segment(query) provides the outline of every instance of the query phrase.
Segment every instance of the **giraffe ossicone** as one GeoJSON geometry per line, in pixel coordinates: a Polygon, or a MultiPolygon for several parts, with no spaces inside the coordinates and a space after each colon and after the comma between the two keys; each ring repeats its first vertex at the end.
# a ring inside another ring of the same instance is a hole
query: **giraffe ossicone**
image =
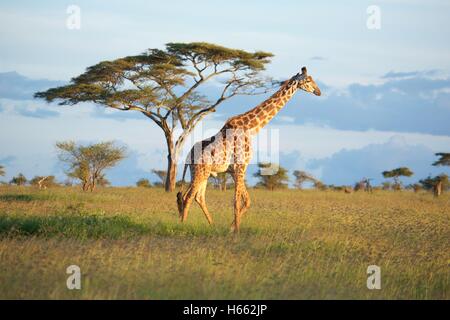
{"type": "Polygon", "coordinates": [[[320,96],[321,92],[318,86],[309,74],[304,66],[299,73],[283,83],[277,92],[256,107],[244,113],[228,119],[220,131],[212,137],[196,143],[192,148],[187,157],[183,174],[183,182],[188,166],[190,169],[191,183],[185,192],[180,191],[177,195],[177,202],[180,218],[182,222],[186,221],[190,207],[194,199],[200,206],[209,224],[212,224],[212,219],[206,205],[205,195],[208,178],[223,172],[229,172],[233,177],[235,184],[234,209],[234,220],[231,227],[234,232],[239,232],[241,219],[250,206],[250,198],[245,185],[245,176],[247,168],[252,156],[251,138],[267,125],[286,104],[299,89],[315,95],[320,96]]]}

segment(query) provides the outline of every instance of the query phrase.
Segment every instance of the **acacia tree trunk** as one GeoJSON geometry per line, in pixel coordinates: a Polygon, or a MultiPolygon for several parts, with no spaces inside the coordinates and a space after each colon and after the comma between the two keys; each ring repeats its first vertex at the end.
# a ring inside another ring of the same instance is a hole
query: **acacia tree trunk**
{"type": "Polygon", "coordinates": [[[93,180],[90,185],[90,191],[93,192],[94,191],[96,187],[96,183],[95,180],[93,180]]]}
{"type": "Polygon", "coordinates": [[[165,184],[165,188],[166,192],[171,192],[175,190],[176,186],[177,163],[179,158],[179,154],[186,139],[190,134],[194,128],[196,123],[192,124],[184,129],[182,133],[174,143],[173,133],[168,127],[166,123],[164,123],[162,128],[163,128],[166,140],[168,154],[167,157],[167,172],[165,184]]]}
{"type": "Polygon", "coordinates": [[[169,151],[167,158],[168,159],[167,168],[167,174],[165,184],[165,189],[167,192],[171,192],[175,190],[176,184],[176,175],[177,171],[176,162],[176,157],[174,157],[174,152],[169,151]]]}
{"type": "Polygon", "coordinates": [[[396,177],[393,177],[394,181],[393,189],[396,191],[400,191],[402,188],[402,184],[401,186],[400,180],[398,176],[394,176],[396,177]]]}
{"type": "Polygon", "coordinates": [[[90,192],[93,192],[95,190],[98,177],[98,173],[96,172],[94,172],[91,176],[91,178],[89,184],[89,188],[90,192]]]}
{"type": "Polygon", "coordinates": [[[82,183],[82,189],[83,191],[87,191],[89,186],[89,184],[87,180],[83,180],[82,183]]]}
{"type": "Polygon", "coordinates": [[[165,133],[166,137],[167,149],[168,153],[167,158],[167,172],[165,184],[165,192],[171,192],[175,190],[176,186],[177,163],[179,151],[182,144],[178,143],[174,144],[173,141],[172,132],[165,133]]]}

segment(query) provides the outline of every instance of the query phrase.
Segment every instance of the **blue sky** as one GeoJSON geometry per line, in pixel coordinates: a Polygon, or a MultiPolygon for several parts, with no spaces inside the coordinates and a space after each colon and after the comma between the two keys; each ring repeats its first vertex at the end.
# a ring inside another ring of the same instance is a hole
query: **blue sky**
{"type": "MultiPolygon", "coordinates": [[[[115,185],[131,184],[142,176],[156,179],[150,173],[151,168],[163,168],[164,150],[161,133],[153,124],[137,114],[119,114],[91,106],[59,107],[31,99],[32,92],[66,82],[89,66],[101,61],[139,53],[148,48],[162,48],[165,43],[180,41],[205,41],[248,50],[263,50],[273,52],[275,57],[267,72],[278,79],[288,78],[306,64],[310,73],[320,84],[324,95],[320,98],[298,93],[269,126],[280,131],[280,162],[291,170],[300,169],[310,171],[328,183],[349,184],[367,175],[381,182],[380,171],[403,165],[410,166],[416,173],[412,180],[449,170],[431,167],[434,152],[450,152],[450,42],[450,3],[446,1],[393,1],[300,2],[296,1],[197,1],[193,4],[181,1],[29,1],[0,2],[0,162],[7,167],[8,179],[19,172],[31,176],[37,174],[55,174],[63,178],[62,170],[56,160],[54,145],[56,140],[71,139],[82,141],[117,140],[129,147],[129,159],[109,174],[115,185]],[[70,30],[66,27],[67,5],[78,5],[81,10],[81,30],[70,30]],[[366,10],[369,5],[377,5],[381,10],[381,29],[369,30],[366,25],[368,17],[366,10]]],[[[262,97],[239,97],[222,106],[215,115],[207,118],[199,130],[218,129],[228,116],[245,111],[261,101],[262,97]]]]}

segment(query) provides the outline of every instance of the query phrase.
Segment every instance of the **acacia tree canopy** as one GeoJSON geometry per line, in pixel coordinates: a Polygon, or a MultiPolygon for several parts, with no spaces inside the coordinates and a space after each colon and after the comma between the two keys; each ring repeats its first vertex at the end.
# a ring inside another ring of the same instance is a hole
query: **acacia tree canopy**
{"type": "Polygon", "coordinates": [[[436,153],[435,155],[441,158],[437,160],[437,161],[433,163],[433,166],[450,166],[450,153],[436,153]]]}
{"type": "Polygon", "coordinates": [[[397,178],[401,176],[404,176],[409,177],[413,175],[413,173],[409,168],[405,167],[399,167],[401,168],[394,169],[390,171],[385,171],[382,173],[385,178],[397,178]]]}
{"type": "Polygon", "coordinates": [[[161,180],[161,183],[158,182],[159,185],[163,185],[167,177],[167,171],[163,170],[161,170],[153,169],[152,172],[154,174],[161,180]]]}
{"type": "Polygon", "coordinates": [[[295,170],[293,173],[293,174],[295,178],[295,184],[294,184],[296,188],[301,189],[304,183],[308,181],[314,183],[318,182],[318,180],[310,174],[304,171],[295,170]]]}
{"type": "Polygon", "coordinates": [[[261,51],[249,52],[201,42],[191,43],[167,43],[165,50],[150,49],[139,55],[129,56],[111,61],[104,61],[87,68],[86,72],[72,79],[70,84],[35,93],[35,97],[44,99],[48,102],[56,101],[61,105],[73,105],[83,102],[92,102],[107,107],[123,111],[137,111],[149,118],[161,128],[165,136],[168,152],[168,173],[166,181],[166,190],[172,190],[175,186],[176,162],[180,150],[186,138],[192,131],[196,124],[208,114],[215,111],[216,107],[224,101],[236,95],[253,95],[267,92],[271,88],[272,80],[260,76],[273,54],[261,51]],[[221,86],[218,96],[212,99],[198,93],[198,87],[215,77],[221,86]],[[178,125],[183,131],[178,137],[174,137],[174,130],[178,125]]]}
{"type": "Polygon", "coordinates": [[[401,187],[401,183],[399,179],[402,176],[409,177],[413,175],[414,174],[409,168],[405,167],[401,167],[388,171],[383,171],[382,174],[385,178],[393,178],[394,180],[394,186],[393,184],[394,189],[400,189],[401,187]]]}

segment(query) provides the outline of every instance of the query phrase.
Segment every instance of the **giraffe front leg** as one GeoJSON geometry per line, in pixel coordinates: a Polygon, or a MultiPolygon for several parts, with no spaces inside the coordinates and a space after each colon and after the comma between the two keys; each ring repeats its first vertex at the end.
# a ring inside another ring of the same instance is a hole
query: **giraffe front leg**
{"type": "Polygon", "coordinates": [[[210,171],[207,166],[196,166],[194,170],[191,173],[193,176],[191,180],[191,184],[184,197],[183,198],[183,208],[181,216],[181,222],[186,222],[188,214],[192,202],[204,183],[207,182],[207,178],[209,177],[210,171]]]}
{"type": "Polygon", "coordinates": [[[230,231],[236,234],[238,234],[240,229],[240,224],[241,216],[240,212],[241,208],[240,202],[241,204],[241,194],[236,185],[234,200],[234,218],[233,222],[231,226],[231,230],[230,231]]]}
{"type": "Polygon", "coordinates": [[[196,201],[199,205],[204,213],[205,216],[209,224],[210,225],[214,224],[213,223],[211,216],[206,205],[205,192],[206,192],[207,180],[205,180],[197,193],[195,199],[196,201]]]}
{"type": "Polygon", "coordinates": [[[235,208],[234,206],[235,217],[231,227],[233,231],[238,233],[242,217],[243,217],[249,208],[251,202],[250,197],[244,183],[242,191],[239,192],[239,194],[235,194],[235,199],[239,199],[235,201],[235,208]]]}
{"type": "Polygon", "coordinates": [[[183,202],[183,207],[181,215],[181,222],[185,222],[187,219],[190,207],[194,198],[197,193],[199,188],[199,184],[198,182],[194,180],[191,184],[184,197],[183,202]]]}

